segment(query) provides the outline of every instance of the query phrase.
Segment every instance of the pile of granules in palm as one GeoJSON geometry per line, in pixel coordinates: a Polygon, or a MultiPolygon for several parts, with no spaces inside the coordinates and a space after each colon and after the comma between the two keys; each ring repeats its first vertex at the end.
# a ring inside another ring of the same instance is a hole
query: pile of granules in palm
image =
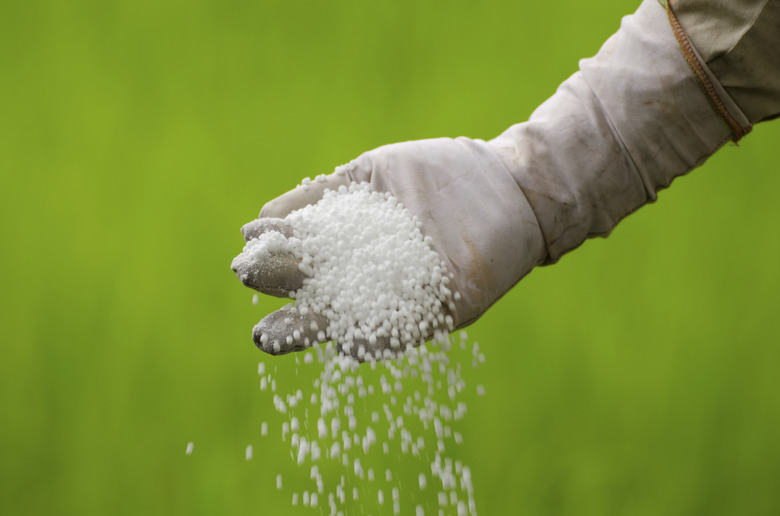
{"type": "MultiPolygon", "coordinates": [[[[452,295],[445,264],[430,246],[431,240],[422,235],[420,221],[412,215],[389,193],[370,192],[368,183],[354,183],[337,191],[327,191],[319,202],[291,213],[285,218],[292,230],[290,238],[277,231],[271,231],[249,241],[234,263],[242,261],[253,267],[262,267],[273,254],[288,253],[293,255],[306,278],[301,288],[289,294],[295,299],[295,307],[289,307],[291,319],[308,321],[289,332],[287,345],[302,344],[307,347],[317,342],[334,341],[344,353],[365,361],[387,359],[423,343],[437,334],[450,331],[454,324],[449,312],[452,295]]],[[[274,341],[271,348],[278,352],[284,343],[274,341]]]]}

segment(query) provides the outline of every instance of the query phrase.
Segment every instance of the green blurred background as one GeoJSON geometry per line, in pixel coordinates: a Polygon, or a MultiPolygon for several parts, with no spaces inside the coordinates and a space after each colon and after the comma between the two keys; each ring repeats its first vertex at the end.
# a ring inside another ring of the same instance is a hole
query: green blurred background
{"type": "MultiPolygon", "coordinates": [[[[290,490],[275,490],[275,473],[298,474],[278,436],[259,438],[261,421],[269,420],[273,404],[258,388],[257,361],[275,365],[289,386],[295,385],[290,356],[271,361],[255,349],[249,336],[254,322],[280,302],[263,298],[257,308],[228,267],[243,245],[238,228],[256,215],[262,204],[309,176],[327,172],[373,146],[408,139],[463,135],[486,139],[523,120],[576,68],[578,58],[592,55],[638,2],[633,0],[541,2],[391,1],[59,1],[3,2],[0,8],[0,256],[3,342],[0,369],[0,514],[312,514],[290,508],[290,490]],[[244,461],[245,445],[254,444],[255,459],[244,461]],[[184,453],[188,441],[196,443],[191,457],[184,453]]],[[[468,331],[488,356],[472,380],[487,387],[484,399],[471,395],[460,457],[472,467],[479,514],[568,515],[765,515],[780,513],[780,329],[776,324],[780,302],[778,122],[759,126],[739,147],[729,146],[619,226],[608,240],[592,240],[554,266],[536,270],[468,331]]],[[[417,475],[398,467],[399,477],[417,475]]]]}

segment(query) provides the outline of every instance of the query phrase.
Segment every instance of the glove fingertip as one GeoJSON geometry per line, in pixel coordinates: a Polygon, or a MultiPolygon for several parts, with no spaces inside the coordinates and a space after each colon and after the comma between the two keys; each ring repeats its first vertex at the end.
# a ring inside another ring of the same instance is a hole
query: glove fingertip
{"type": "Polygon", "coordinates": [[[294,292],[302,286],[305,276],[298,266],[298,260],[290,253],[272,253],[261,262],[254,261],[243,253],[235,257],[231,265],[231,269],[245,286],[266,294],[278,297],[290,297],[290,292],[294,292]]]}
{"type": "Polygon", "coordinates": [[[263,351],[275,355],[285,354],[290,352],[304,350],[317,342],[326,341],[327,320],[319,314],[308,312],[303,314],[296,308],[289,304],[265,317],[253,328],[253,340],[256,346],[263,351]]]}

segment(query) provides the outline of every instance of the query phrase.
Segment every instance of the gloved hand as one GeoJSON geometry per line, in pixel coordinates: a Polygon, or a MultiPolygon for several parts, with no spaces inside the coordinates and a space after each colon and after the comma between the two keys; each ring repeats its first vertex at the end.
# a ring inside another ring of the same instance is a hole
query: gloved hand
{"type": "MultiPolygon", "coordinates": [[[[618,221],[655,197],[658,189],[666,187],[673,178],[696,167],[733,136],[730,129],[713,106],[680,51],[664,10],[655,0],[646,0],[634,15],[625,18],[619,31],[606,42],[596,57],[580,62],[581,71],[574,74],[526,122],[513,126],[490,142],[465,138],[425,140],[388,145],[369,152],[307,186],[301,186],[264,205],[259,218],[241,228],[247,240],[269,230],[292,232],[283,218],[291,211],[317,201],[324,191],[355,181],[370,183],[373,190],[390,192],[422,221],[422,232],[432,238],[433,246],[454,276],[451,287],[456,296],[451,310],[455,328],[471,324],[536,265],[553,262],[591,236],[607,234],[618,221]]],[[[322,341],[310,327],[325,327],[314,315],[291,314],[287,307],[264,318],[254,329],[254,341],[262,350],[277,354],[304,348],[303,339],[322,341]]],[[[302,284],[303,277],[292,256],[273,256],[265,266],[250,268],[234,261],[234,270],[247,286],[268,294],[284,296],[302,284]]],[[[736,118],[741,118],[735,103],[727,101],[736,118]]]]}
{"type": "MultiPolygon", "coordinates": [[[[533,212],[516,182],[499,160],[489,145],[479,140],[443,138],[387,145],[366,153],[328,176],[321,176],[308,185],[302,185],[265,205],[258,219],[244,226],[242,231],[247,241],[266,231],[279,231],[289,237],[293,232],[284,217],[292,211],[317,202],[326,188],[334,190],[351,182],[368,182],[372,190],[391,193],[422,222],[421,233],[432,238],[432,246],[453,276],[450,282],[453,297],[450,312],[455,327],[462,327],[474,321],[523,276],[546,258],[543,239],[533,212]]],[[[254,341],[261,349],[273,353],[283,353],[304,348],[304,340],[323,341],[323,335],[316,335],[328,325],[319,315],[310,312],[305,316],[292,312],[286,307],[266,317],[254,329],[254,341]],[[297,338],[288,338],[297,329],[297,338]]],[[[284,297],[301,286],[304,278],[293,255],[275,254],[267,267],[253,267],[239,260],[234,261],[234,270],[246,285],[264,293],[284,297]]],[[[379,350],[387,346],[387,342],[379,342],[379,350]]]]}

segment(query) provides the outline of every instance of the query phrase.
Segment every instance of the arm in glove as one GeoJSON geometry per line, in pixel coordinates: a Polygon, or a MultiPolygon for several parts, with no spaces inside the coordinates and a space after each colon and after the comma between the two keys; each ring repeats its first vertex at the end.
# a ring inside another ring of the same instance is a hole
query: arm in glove
{"type": "MultiPolygon", "coordinates": [[[[561,85],[555,94],[534,112],[528,122],[514,125],[491,142],[464,138],[425,140],[388,145],[368,152],[305,188],[297,188],[264,205],[259,218],[242,228],[247,241],[270,229],[289,234],[292,230],[282,218],[292,211],[316,202],[326,188],[333,189],[351,182],[368,182],[373,190],[390,192],[422,222],[422,230],[454,276],[450,286],[458,295],[450,313],[458,329],[473,322],[535,266],[553,262],[591,236],[607,234],[621,219],[656,197],[656,191],[669,185],[673,178],[694,168],[733,137],[732,129],[712,103],[681,51],[665,10],[654,0],[646,0],[635,14],[624,19],[619,31],[606,42],[596,57],[580,62],[580,70],[561,85]]],[[[264,318],[254,329],[254,341],[264,351],[280,353],[301,349],[312,315],[291,314],[287,307],[264,318]],[[286,337],[299,327],[302,331],[292,343],[286,337]],[[272,341],[283,344],[275,350],[269,345],[272,341]]],[[[300,286],[304,278],[292,256],[275,256],[266,268],[233,268],[247,286],[269,294],[282,296],[300,286]]],[[[740,123],[749,123],[721,87],[718,91],[732,114],[740,123]]]]}

